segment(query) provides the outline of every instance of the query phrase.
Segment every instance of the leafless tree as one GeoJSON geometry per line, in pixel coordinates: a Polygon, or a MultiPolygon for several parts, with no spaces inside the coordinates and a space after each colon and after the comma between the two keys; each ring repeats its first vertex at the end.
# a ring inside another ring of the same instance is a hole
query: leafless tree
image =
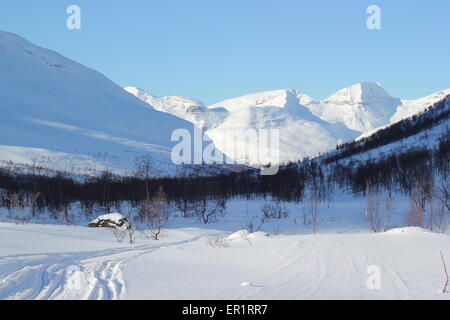
{"type": "Polygon", "coordinates": [[[446,187],[445,180],[440,186],[436,187],[433,179],[429,179],[426,183],[420,183],[412,190],[410,204],[407,217],[407,224],[414,226],[425,227],[432,231],[445,232],[448,224],[447,211],[448,213],[448,195],[446,192],[446,187]]]}
{"type": "MultiPolygon", "coordinates": [[[[121,228],[112,228],[111,230],[115,238],[118,243],[122,243],[126,236],[127,231],[125,229],[121,228]]],[[[132,243],[131,241],[130,245],[132,243]]]]}
{"type": "Polygon", "coordinates": [[[63,216],[64,222],[65,223],[68,225],[70,225],[74,223],[74,219],[72,218],[75,218],[70,215],[70,204],[68,203],[66,203],[62,205],[63,216]]]}
{"type": "Polygon", "coordinates": [[[116,227],[111,229],[113,234],[116,238],[117,242],[122,243],[125,238],[127,237],[129,245],[130,244],[134,244],[135,242],[135,231],[136,231],[131,223],[129,223],[120,227],[116,227]]]}
{"type": "Polygon", "coordinates": [[[158,240],[162,229],[166,226],[169,220],[170,216],[170,209],[166,194],[164,192],[161,186],[158,191],[152,198],[148,198],[143,201],[141,206],[139,209],[139,215],[141,220],[150,232],[153,239],[158,240]]]}
{"type": "Polygon", "coordinates": [[[126,230],[128,234],[128,236],[129,244],[133,244],[135,241],[135,237],[134,232],[135,232],[134,228],[130,225],[126,230]]]}
{"type": "Polygon", "coordinates": [[[382,197],[380,192],[374,187],[369,183],[367,183],[366,188],[367,207],[365,214],[369,221],[372,231],[376,233],[381,232],[386,232],[389,226],[390,220],[393,213],[394,207],[394,198],[391,191],[388,191],[383,207],[382,204],[382,197]]]}
{"type": "Polygon", "coordinates": [[[393,213],[394,207],[394,199],[393,195],[391,191],[389,191],[386,197],[385,208],[383,219],[382,218],[383,224],[382,222],[383,231],[386,232],[389,226],[390,220],[393,213]]]}
{"type": "Polygon", "coordinates": [[[196,206],[194,202],[186,197],[178,197],[173,201],[173,205],[175,209],[179,212],[180,212],[182,218],[183,217],[184,218],[193,216],[195,212],[195,206],[196,206]]]}
{"type": "Polygon", "coordinates": [[[445,233],[449,224],[449,220],[448,219],[445,205],[441,202],[437,202],[436,215],[436,219],[435,230],[440,233],[445,233]]]}
{"type": "Polygon", "coordinates": [[[441,201],[446,208],[448,213],[449,211],[450,213],[450,178],[446,173],[442,178],[442,179],[438,188],[438,197],[439,201],[441,201]]]}
{"type": "Polygon", "coordinates": [[[150,198],[149,183],[150,178],[152,178],[154,174],[154,168],[152,159],[149,157],[141,156],[143,157],[137,157],[135,160],[135,176],[145,181],[146,196],[148,200],[150,198]]]}
{"type": "Polygon", "coordinates": [[[17,224],[21,223],[22,224],[27,223],[31,220],[31,215],[30,210],[35,204],[37,200],[40,195],[39,193],[34,193],[30,195],[23,193],[13,193],[5,196],[6,201],[7,205],[7,209],[9,213],[9,215],[17,224]]]}
{"type": "Polygon", "coordinates": [[[80,208],[83,212],[85,217],[87,218],[91,218],[93,215],[94,211],[95,201],[87,199],[80,202],[80,208]]]}
{"type": "MultiPolygon", "coordinates": [[[[252,233],[256,231],[261,231],[265,221],[264,219],[259,220],[259,223],[257,224],[253,218],[248,215],[248,212],[244,224],[244,228],[250,233],[252,233]]],[[[258,219],[256,219],[257,220],[258,222],[258,219]]]]}
{"type": "Polygon", "coordinates": [[[380,196],[379,192],[369,182],[366,188],[367,206],[366,211],[366,215],[369,221],[372,231],[376,233],[381,231],[382,229],[381,209],[380,206],[381,205],[380,196]]]}
{"type": "Polygon", "coordinates": [[[450,214],[450,189],[449,185],[450,185],[448,177],[445,177],[441,182],[440,186],[437,188],[435,197],[437,200],[437,204],[435,205],[437,208],[437,214],[436,212],[437,218],[437,228],[436,226],[438,232],[445,233],[446,230],[449,223],[448,215],[450,214]]]}
{"type": "Polygon", "coordinates": [[[320,210],[319,206],[320,202],[320,191],[316,183],[313,183],[310,190],[308,202],[309,207],[308,205],[309,220],[308,218],[313,233],[315,234],[317,231],[319,223],[319,216],[320,210]]]}
{"type": "Polygon", "coordinates": [[[435,214],[435,205],[434,200],[433,193],[432,191],[427,199],[427,209],[425,213],[427,216],[427,225],[428,229],[432,231],[434,230],[435,214]]]}
{"type": "Polygon", "coordinates": [[[102,186],[102,191],[103,193],[102,198],[101,205],[103,208],[104,213],[107,214],[112,212],[113,202],[111,198],[111,185],[114,179],[114,176],[112,172],[107,170],[104,170],[101,174],[99,178],[99,182],[102,186]]]}
{"type": "Polygon", "coordinates": [[[445,283],[443,288],[443,292],[444,294],[447,290],[447,288],[449,280],[449,276],[447,270],[446,264],[443,256],[442,251],[440,253],[443,265],[444,271],[446,278],[445,283]]]}
{"type": "Polygon", "coordinates": [[[421,189],[416,187],[412,191],[410,197],[410,202],[406,219],[408,225],[413,226],[424,227],[425,199],[421,191],[421,189]]]}
{"type": "Polygon", "coordinates": [[[127,210],[126,216],[127,222],[124,226],[128,235],[128,238],[129,244],[133,244],[135,241],[135,235],[136,227],[133,214],[133,207],[130,205],[127,210]]]}
{"type": "Polygon", "coordinates": [[[223,215],[226,209],[226,200],[220,199],[216,199],[205,197],[207,196],[203,196],[195,200],[195,215],[199,217],[204,224],[208,224],[214,219],[216,219],[218,215],[223,215]]]}
{"type": "Polygon", "coordinates": [[[307,226],[308,224],[309,219],[308,217],[308,213],[305,207],[303,207],[302,210],[302,221],[304,226],[307,226]]]}

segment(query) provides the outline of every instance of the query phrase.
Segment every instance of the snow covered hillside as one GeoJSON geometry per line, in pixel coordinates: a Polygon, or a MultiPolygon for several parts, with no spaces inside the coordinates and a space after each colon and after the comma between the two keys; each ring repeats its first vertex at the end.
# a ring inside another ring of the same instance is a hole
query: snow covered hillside
{"type": "Polygon", "coordinates": [[[402,105],[398,106],[394,115],[390,119],[389,123],[394,123],[411,116],[419,113],[423,111],[431,105],[443,99],[450,94],[450,89],[446,89],[448,90],[443,90],[435,93],[431,95],[420,99],[414,100],[402,100],[402,105]]]}
{"type": "Polygon", "coordinates": [[[188,100],[194,111],[187,111],[186,98],[176,97],[166,97],[156,99],[142,91],[134,88],[125,88],[130,92],[159,110],[173,114],[208,129],[207,133],[219,149],[235,161],[247,164],[296,161],[308,156],[315,156],[333,149],[338,144],[352,140],[360,135],[399,121],[424,110],[450,93],[450,89],[438,92],[427,97],[416,100],[405,100],[391,97],[379,83],[363,82],[341,90],[320,102],[299,91],[290,89],[261,92],[227,100],[208,106],[206,111],[203,103],[192,99],[188,100]],[[235,138],[244,135],[248,129],[278,129],[280,136],[280,151],[279,158],[267,157],[261,159],[260,154],[248,154],[246,142],[235,138]]]}
{"type": "Polygon", "coordinates": [[[37,46],[16,35],[0,31],[0,106],[2,113],[0,120],[0,162],[11,161],[21,164],[33,164],[43,167],[77,172],[83,174],[92,174],[106,168],[118,173],[132,169],[132,163],[137,156],[150,156],[161,174],[169,174],[174,171],[170,158],[171,147],[175,144],[170,140],[172,131],[179,128],[192,129],[192,124],[175,116],[151,109],[144,103],[99,73],[49,50],[37,46]]]}
{"type": "MultiPolygon", "coordinates": [[[[318,160],[324,160],[328,162],[332,162],[338,159],[345,159],[346,163],[357,161],[361,163],[383,159],[385,159],[390,156],[396,156],[414,150],[428,151],[433,152],[439,145],[448,144],[450,125],[450,90],[444,97],[441,92],[431,99],[441,98],[433,104],[426,104],[427,109],[423,112],[425,104],[423,98],[415,106],[424,103],[421,107],[421,112],[417,113],[409,117],[405,117],[399,121],[365,133],[355,140],[342,145],[337,150],[324,155],[318,160]]],[[[403,109],[400,111],[403,115],[410,114],[403,109]]],[[[399,111],[395,114],[399,117],[399,111]]]]}

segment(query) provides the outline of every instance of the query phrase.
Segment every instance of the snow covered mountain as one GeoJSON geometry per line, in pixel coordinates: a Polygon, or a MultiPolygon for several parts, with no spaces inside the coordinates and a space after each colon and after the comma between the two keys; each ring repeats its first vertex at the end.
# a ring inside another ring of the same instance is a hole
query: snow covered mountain
{"type": "Polygon", "coordinates": [[[161,173],[166,174],[174,169],[170,159],[172,131],[178,128],[193,129],[192,124],[169,114],[153,110],[144,103],[101,74],[49,50],[39,47],[12,33],[0,32],[0,108],[2,112],[0,119],[0,159],[4,165],[8,161],[25,164],[35,163],[39,166],[88,174],[99,170],[108,169],[118,172],[132,169],[133,159],[138,156],[150,156],[161,173]]]}
{"type": "Polygon", "coordinates": [[[200,128],[211,128],[217,126],[222,120],[223,116],[218,112],[214,112],[209,109],[200,101],[193,98],[176,96],[156,97],[136,87],[126,87],[125,90],[134,95],[151,106],[156,110],[168,113],[191,122],[200,128]]]}
{"type": "Polygon", "coordinates": [[[362,134],[370,134],[378,129],[396,122],[422,111],[450,93],[450,89],[439,92],[418,100],[407,100],[391,97],[379,83],[371,82],[363,82],[340,90],[323,101],[318,101],[300,91],[289,89],[261,92],[226,100],[207,107],[197,100],[178,97],[155,98],[140,90],[127,88],[127,90],[159,110],[173,114],[209,130],[207,132],[219,149],[231,158],[239,162],[247,164],[296,161],[307,156],[314,156],[333,149],[336,145],[353,139],[362,134]],[[236,138],[244,136],[248,129],[278,129],[280,136],[279,146],[280,150],[279,157],[261,157],[261,153],[249,155],[247,142],[236,138]],[[195,106],[190,113],[186,105],[195,106]],[[211,116],[211,110],[217,117],[211,116]]]}
{"type": "Polygon", "coordinates": [[[275,163],[291,161],[295,161],[308,156],[315,156],[320,153],[328,150],[337,144],[350,140],[359,134],[355,131],[350,130],[340,123],[331,123],[324,121],[312,113],[306,105],[314,105],[315,101],[307,95],[295,90],[279,90],[255,94],[229,100],[210,106],[211,109],[222,108],[228,110],[230,114],[223,123],[207,132],[217,147],[236,161],[250,164],[263,163],[275,163]],[[250,154],[246,152],[248,148],[245,140],[236,138],[245,135],[248,129],[258,130],[263,129],[279,129],[279,154],[273,154],[269,151],[250,154]]]}
{"type": "Polygon", "coordinates": [[[379,83],[369,82],[363,82],[341,90],[326,99],[315,105],[311,105],[311,110],[325,121],[342,123],[351,129],[358,131],[362,133],[366,133],[399,121],[421,112],[430,106],[446,97],[450,93],[450,89],[437,92],[426,97],[415,100],[411,100],[395,98],[389,95],[386,91],[379,83]]]}
{"type": "Polygon", "coordinates": [[[332,95],[318,104],[310,106],[315,114],[325,121],[335,123],[342,123],[349,128],[361,132],[365,132],[386,124],[394,113],[397,106],[401,105],[401,100],[390,96],[378,83],[363,82],[341,90],[332,95]]]}
{"type": "Polygon", "coordinates": [[[338,144],[356,137],[360,134],[339,123],[331,123],[324,121],[311,112],[309,106],[319,104],[310,97],[298,91],[289,89],[264,92],[231,99],[209,106],[205,109],[204,104],[198,103],[199,107],[195,115],[196,119],[192,121],[192,117],[186,110],[185,105],[180,103],[174,106],[173,101],[179,101],[183,98],[169,97],[155,99],[150,95],[134,89],[126,88],[126,90],[132,93],[158,110],[165,111],[197,124],[206,122],[207,134],[221,151],[235,161],[251,165],[295,161],[307,156],[317,155],[321,152],[329,150],[338,144]],[[275,155],[268,152],[249,152],[248,142],[238,138],[245,136],[249,129],[259,130],[264,129],[278,129],[280,138],[279,143],[279,154],[275,155]],[[211,111],[216,117],[211,121],[211,111]]]}

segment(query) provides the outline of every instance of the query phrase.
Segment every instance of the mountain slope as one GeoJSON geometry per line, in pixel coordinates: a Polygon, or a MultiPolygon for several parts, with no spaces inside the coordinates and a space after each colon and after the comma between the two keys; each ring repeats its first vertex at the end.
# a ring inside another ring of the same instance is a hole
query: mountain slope
{"type": "MultiPolygon", "coordinates": [[[[159,164],[163,172],[171,169],[170,154],[172,143],[170,139],[172,131],[178,128],[192,129],[192,125],[188,122],[168,114],[154,110],[99,73],[49,50],[37,46],[16,35],[0,31],[0,68],[2,72],[0,79],[0,96],[2,115],[0,119],[0,145],[23,147],[26,155],[28,148],[50,150],[77,155],[86,155],[94,162],[98,162],[117,170],[129,169],[132,158],[138,155],[149,155],[159,164]]],[[[47,161],[43,158],[40,165],[45,165],[47,161]]]]}
{"type": "Polygon", "coordinates": [[[377,161],[381,159],[385,159],[393,154],[395,156],[415,150],[430,152],[434,153],[436,148],[443,148],[448,151],[450,140],[450,93],[433,104],[427,106],[426,110],[392,124],[383,127],[369,134],[367,133],[354,140],[339,146],[337,150],[324,155],[321,159],[328,163],[334,163],[342,160],[347,163],[356,161],[363,163],[367,161],[377,161]]]}
{"type": "Polygon", "coordinates": [[[134,95],[151,106],[156,110],[168,113],[191,122],[200,128],[211,128],[216,126],[221,122],[222,118],[219,113],[210,110],[200,101],[193,98],[176,96],[156,97],[136,87],[126,87],[125,90],[134,95]]]}
{"type": "Polygon", "coordinates": [[[443,90],[432,94],[426,97],[415,100],[402,100],[401,105],[397,107],[395,114],[389,119],[389,123],[391,124],[419,113],[423,111],[430,106],[443,99],[450,94],[450,89],[446,89],[448,90],[443,90]]]}

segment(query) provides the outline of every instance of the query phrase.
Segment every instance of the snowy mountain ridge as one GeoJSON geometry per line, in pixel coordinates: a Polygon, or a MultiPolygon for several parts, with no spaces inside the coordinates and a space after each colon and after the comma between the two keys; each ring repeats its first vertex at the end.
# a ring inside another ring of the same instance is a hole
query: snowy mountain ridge
{"type": "Polygon", "coordinates": [[[156,110],[168,113],[191,122],[200,128],[209,128],[217,125],[221,122],[221,118],[219,114],[210,110],[200,101],[194,98],[179,96],[156,97],[136,87],[126,87],[125,90],[134,95],[151,106],[156,110]]]}
{"type": "Polygon", "coordinates": [[[287,89],[261,92],[230,99],[208,106],[206,112],[204,103],[195,100],[201,107],[196,110],[194,121],[191,112],[187,111],[183,103],[177,103],[175,97],[159,98],[155,101],[145,97],[145,92],[125,89],[161,111],[165,111],[208,129],[207,133],[220,150],[238,162],[247,164],[277,162],[274,158],[259,159],[248,154],[245,145],[235,139],[236,135],[243,135],[249,129],[280,129],[280,152],[278,160],[280,163],[299,160],[305,157],[313,157],[333,149],[337,145],[377,130],[420,112],[450,93],[450,89],[441,91],[415,101],[391,97],[380,84],[375,82],[362,82],[340,90],[322,101],[318,101],[299,90],[287,89]],[[220,116],[211,121],[210,109],[220,116]]]}

